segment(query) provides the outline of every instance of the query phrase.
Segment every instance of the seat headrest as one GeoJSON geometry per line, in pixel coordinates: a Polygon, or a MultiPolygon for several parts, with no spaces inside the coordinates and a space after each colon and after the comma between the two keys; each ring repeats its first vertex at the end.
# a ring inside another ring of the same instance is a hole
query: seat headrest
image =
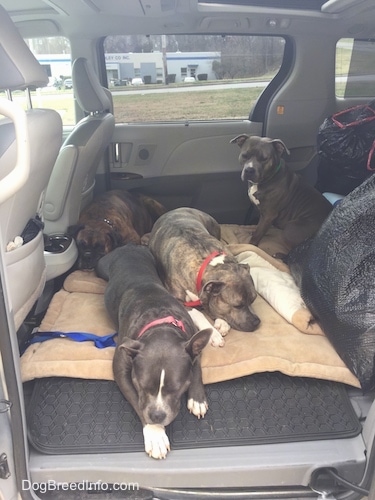
{"type": "Polygon", "coordinates": [[[0,90],[22,90],[29,87],[43,87],[47,85],[48,81],[48,77],[45,71],[30,50],[15,26],[5,9],[0,4],[0,65],[1,69],[0,76],[0,90]]]}
{"type": "Polygon", "coordinates": [[[82,57],[77,59],[73,62],[72,71],[72,76],[75,95],[79,105],[87,113],[110,111],[111,105],[110,101],[90,63],[87,59],[82,57]]]}

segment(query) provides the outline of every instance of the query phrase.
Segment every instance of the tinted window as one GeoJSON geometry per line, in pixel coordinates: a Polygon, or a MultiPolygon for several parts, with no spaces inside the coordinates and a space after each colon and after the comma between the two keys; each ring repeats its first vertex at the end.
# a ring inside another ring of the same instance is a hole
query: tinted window
{"type": "Polygon", "coordinates": [[[108,82],[113,94],[115,116],[117,122],[135,122],[193,120],[246,119],[254,102],[280,69],[284,53],[284,39],[280,37],[197,35],[142,36],[109,36],[104,43],[108,82]]]}
{"type": "MultiPolygon", "coordinates": [[[[71,81],[71,65],[70,44],[68,39],[63,37],[48,37],[44,38],[37,38],[25,40],[36,57],[45,70],[48,77],[49,82],[47,87],[31,92],[33,107],[54,109],[60,113],[64,125],[72,125],[76,124],[72,85],[68,85],[71,81]],[[67,80],[68,86],[63,83],[67,80]]],[[[23,104],[26,100],[23,93],[19,92],[14,92],[13,98],[23,104]]]]}
{"type": "Polygon", "coordinates": [[[373,69],[375,66],[375,40],[363,40],[343,39],[338,42],[336,52],[336,95],[340,97],[374,97],[375,81],[375,77],[373,69]]]}

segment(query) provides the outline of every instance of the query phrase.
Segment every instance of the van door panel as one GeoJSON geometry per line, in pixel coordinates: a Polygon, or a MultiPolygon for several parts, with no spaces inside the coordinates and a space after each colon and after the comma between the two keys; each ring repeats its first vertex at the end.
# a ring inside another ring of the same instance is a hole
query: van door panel
{"type": "Polygon", "coordinates": [[[139,124],[118,124],[116,128],[110,150],[110,189],[118,189],[138,190],[156,198],[169,209],[184,205],[194,207],[207,212],[217,218],[219,222],[244,223],[249,205],[246,187],[240,178],[241,168],[238,161],[239,148],[235,145],[230,144],[230,140],[237,135],[244,133],[251,135],[261,135],[262,123],[241,120],[216,122],[190,122],[139,124]]]}

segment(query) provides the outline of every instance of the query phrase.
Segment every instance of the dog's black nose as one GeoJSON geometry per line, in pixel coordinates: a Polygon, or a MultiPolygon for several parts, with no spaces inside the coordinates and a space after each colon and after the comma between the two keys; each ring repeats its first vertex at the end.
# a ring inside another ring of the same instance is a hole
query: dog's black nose
{"type": "Polygon", "coordinates": [[[249,181],[253,181],[255,180],[256,172],[255,168],[253,167],[246,167],[243,171],[243,180],[249,181]]]}
{"type": "Polygon", "coordinates": [[[155,424],[162,424],[165,420],[167,416],[167,415],[164,410],[156,409],[150,409],[149,412],[149,416],[151,421],[155,424]]]}
{"type": "Polygon", "coordinates": [[[254,315],[253,326],[254,324],[254,329],[258,327],[260,323],[260,321],[259,317],[258,317],[254,315]]]}
{"type": "Polygon", "coordinates": [[[252,312],[247,318],[246,322],[236,326],[233,327],[241,331],[252,332],[256,330],[261,322],[260,318],[256,315],[252,312]]]}

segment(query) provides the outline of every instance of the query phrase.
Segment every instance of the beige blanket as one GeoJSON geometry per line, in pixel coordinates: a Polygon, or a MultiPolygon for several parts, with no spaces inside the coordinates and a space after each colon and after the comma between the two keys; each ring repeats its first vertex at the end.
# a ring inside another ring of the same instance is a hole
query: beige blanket
{"type": "MultiPolygon", "coordinates": [[[[232,330],[227,334],[225,346],[221,348],[206,347],[203,352],[202,359],[203,382],[207,384],[235,378],[259,372],[270,371],[279,371],[287,375],[319,378],[340,382],[359,387],[359,383],[355,376],[350,372],[324,335],[308,335],[300,331],[277,313],[260,295],[254,303],[254,310],[261,319],[261,325],[255,333],[245,333],[232,330]]],[[[92,342],[78,343],[67,339],[55,339],[29,346],[21,358],[21,372],[23,381],[52,376],[113,380],[112,363],[114,348],[97,349],[92,342]]],[[[55,294],[40,328],[41,331],[83,331],[101,335],[112,333],[115,329],[106,312],[103,295],[106,283],[93,274],[76,271],[65,280],[64,288],[55,294]]]]}
{"type": "MultiPolygon", "coordinates": [[[[221,239],[226,244],[237,244],[239,243],[248,244],[252,234],[256,226],[246,225],[223,224],[221,227],[221,239]]],[[[261,240],[259,244],[259,248],[271,256],[277,253],[287,253],[287,249],[283,243],[281,235],[282,231],[272,226],[261,240]]]]}

